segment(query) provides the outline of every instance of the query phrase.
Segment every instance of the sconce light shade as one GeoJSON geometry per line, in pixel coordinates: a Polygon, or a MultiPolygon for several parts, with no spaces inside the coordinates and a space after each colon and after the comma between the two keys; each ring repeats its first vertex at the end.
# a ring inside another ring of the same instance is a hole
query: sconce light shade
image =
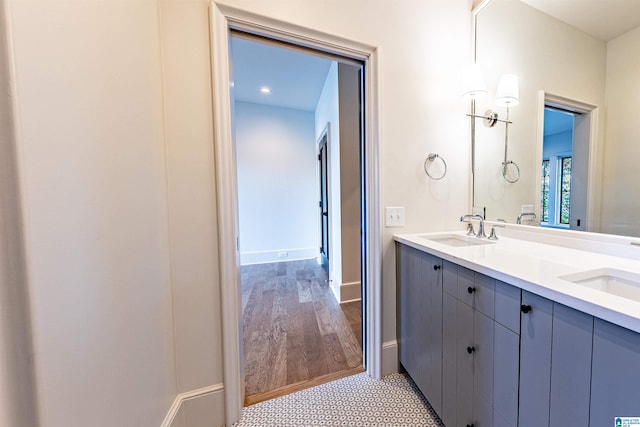
{"type": "Polygon", "coordinates": [[[496,99],[495,101],[496,105],[509,107],[518,105],[519,101],[519,88],[517,75],[513,74],[506,74],[500,78],[496,94],[496,99]]]}
{"type": "Polygon", "coordinates": [[[463,90],[462,98],[465,99],[479,98],[487,94],[486,86],[482,69],[479,64],[472,64],[466,71],[464,76],[463,85],[464,85],[463,90]]]}

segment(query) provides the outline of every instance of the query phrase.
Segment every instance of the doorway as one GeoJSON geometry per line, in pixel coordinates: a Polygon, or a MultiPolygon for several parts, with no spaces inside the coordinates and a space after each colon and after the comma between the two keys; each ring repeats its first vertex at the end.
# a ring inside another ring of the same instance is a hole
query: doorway
{"type": "Polygon", "coordinates": [[[362,234],[367,236],[363,249],[363,300],[365,367],[367,374],[380,379],[382,370],[382,311],[381,266],[382,260],[379,168],[378,129],[379,102],[378,75],[379,54],[377,47],[289,23],[277,21],[212,1],[210,9],[212,66],[212,89],[215,94],[213,110],[217,213],[218,217],[219,265],[221,288],[221,307],[223,347],[222,348],[226,422],[229,426],[239,420],[244,399],[241,328],[241,300],[238,290],[239,277],[238,268],[239,253],[237,245],[238,233],[235,159],[231,121],[232,113],[230,78],[229,42],[231,29],[238,29],[253,33],[266,35],[291,44],[313,47],[321,51],[343,55],[363,62],[363,112],[364,132],[362,152],[363,224],[362,234]]]}
{"type": "Polygon", "coordinates": [[[544,102],[543,121],[542,160],[540,166],[540,223],[542,227],[562,228],[586,231],[593,220],[588,213],[589,211],[590,180],[593,173],[590,163],[591,152],[594,148],[592,131],[594,111],[595,107],[575,101],[547,94],[544,102]]]}
{"type": "Polygon", "coordinates": [[[360,268],[364,238],[361,232],[361,153],[363,131],[361,125],[361,63],[279,43],[274,40],[232,30],[231,44],[235,114],[233,124],[235,139],[239,225],[240,278],[245,376],[245,405],[251,404],[363,371],[362,341],[363,319],[359,288],[356,298],[345,298],[355,285],[361,286],[360,268]]]}

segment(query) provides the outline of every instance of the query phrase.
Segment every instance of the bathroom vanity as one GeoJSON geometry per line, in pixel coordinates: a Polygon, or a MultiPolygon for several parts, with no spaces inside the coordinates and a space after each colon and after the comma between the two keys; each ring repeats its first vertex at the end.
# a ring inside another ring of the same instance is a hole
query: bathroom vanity
{"type": "Polygon", "coordinates": [[[625,238],[600,236],[601,241],[589,241],[585,234],[562,236],[523,232],[526,228],[511,225],[503,234],[519,237],[501,237],[497,242],[465,236],[464,232],[396,235],[397,287],[397,331],[400,362],[447,427],[519,426],[524,427],[559,426],[613,427],[615,417],[640,417],[640,260],[640,247],[633,247],[625,238]]]}

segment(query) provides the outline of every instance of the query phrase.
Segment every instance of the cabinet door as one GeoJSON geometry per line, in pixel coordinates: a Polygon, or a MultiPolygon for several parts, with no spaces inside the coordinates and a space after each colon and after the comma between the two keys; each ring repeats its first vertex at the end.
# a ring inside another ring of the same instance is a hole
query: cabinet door
{"type": "Polygon", "coordinates": [[[635,332],[599,319],[595,319],[594,327],[590,421],[590,427],[612,426],[614,417],[640,417],[640,334],[635,332]]]}
{"type": "Polygon", "coordinates": [[[412,295],[416,288],[412,285],[416,280],[416,276],[418,273],[418,259],[415,250],[407,246],[401,244],[397,244],[397,313],[398,323],[397,327],[399,359],[401,363],[410,375],[415,374],[415,364],[414,360],[415,346],[416,314],[412,308],[411,300],[418,296],[412,295]]]}
{"type": "Polygon", "coordinates": [[[519,392],[519,427],[543,427],[549,425],[549,410],[551,367],[551,351],[553,302],[544,298],[525,291],[522,291],[522,304],[532,307],[528,313],[521,313],[521,340],[520,363],[519,392]]]}
{"type": "Polygon", "coordinates": [[[521,297],[521,289],[503,282],[496,280],[495,283],[495,315],[494,320],[519,335],[520,333],[520,319],[521,297]]]}
{"type": "MultiPolygon", "coordinates": [[[[518,387],[519,365],[519,354],[520,348],[519,335],[515,333],[511,330],[496,322],[495,327],[494,340],[493,399],[494,410],[493,423],[494,427],[510,427],[517,426],[518,422],[518,387]]],[[[496,316],[498,313],[498,307],[496,304],[496,316]]]]}
{"type": "Polygon", "coordinates": [[[493,427],[493,409],[494,401],[493,397],[494,371],[494,321],[480,312],[474,310],[473,327],[474,334],[473,341],[473,423],[474,427],[493,427]]]}
{"type": "Polygon", "coordinates": [[[421,253],[422,286],[421,299],[415,302],[419,307],[425,318],[423,323],[426,328],[419,332],[424,335],[424,346],[420,361],[424,382],[421,389],[430,404],[437,413],[441,412],[442,406],[442,272],[441,259],[426,253],[421,253]]]}
{"type": "Polygon", "coordinates": [[[446,426],[457,426],[457,355],[458,351],[457,330],[457,299],[451,294],[444,292],[443,295],[443,356],[442,411],[440,415],[443,422],[446,426]]]}
{"type": "MultiPolygon", "coordinates": [[[[554,303],[553,318],[552,359],[550,409],[550,427],[562,427],[571,425],[580,426],[589,426],[589,409],[591,373],[593,331],[593,316],[581,312],[558,303],[554,303]]],[[[640,401],[638,401],[638,409],[640,409],[640,401]]]]}
{"type": "Polygon", "coordinates": [[[453,263],[449,261],[443,260],[443,271],[442,275],[443,281],[443,292],[447,293],[457,298],[458,278],[458,265],[453,263]]]}
{"type": "Polygon", "coordinates": [[[457,350],[457,362],[456,366],[457,376],[457,425],[463,427],[473,424],[473,363],[474,357],[472,349],[474,345],[473,339],[474,327],[474,312],[472,308],[461,301],[457,301],[457,320],[456,324],[457,350]]]}

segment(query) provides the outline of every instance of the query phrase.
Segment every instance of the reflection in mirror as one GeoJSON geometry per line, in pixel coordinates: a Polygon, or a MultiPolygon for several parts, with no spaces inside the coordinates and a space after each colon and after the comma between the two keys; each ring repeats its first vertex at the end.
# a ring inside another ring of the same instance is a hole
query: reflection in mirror
{"type": "MultiPolygon", "coordinates": [[[[640,23],[640,8],[636,14],[638,21],[604,36],[587,28],[580,29],[531,6],[542,2],[535,0],[493,0],[477,13],[475,55],[484,72],[488,96],[476,101],[476,111],[494,110],[504,120],[508,111],[494,103],[499,77],[505,74],[517,74],[520,84],[520,104],[509,112],[508,142],[509,159],[519,166],[521,178],[512,184],[503,178],[505,126],[475,126],[474,210],[483,210],[489,220],[503,219],[514,224],[520,216],[521,223],[634,236],[640,236],[640,189],[637,185],[640,170],[640,121],[635,117],[640,108],[640,23]],[[530,211],[536,215],[521,215],[530,211]]],[[[572,15],[584,14],[592,3],[612,10],[619,0],[603,2],[580,2],[584,7],[572,15]]],[[[623,13],[633,15],[627,2],[623,13]]]]}

